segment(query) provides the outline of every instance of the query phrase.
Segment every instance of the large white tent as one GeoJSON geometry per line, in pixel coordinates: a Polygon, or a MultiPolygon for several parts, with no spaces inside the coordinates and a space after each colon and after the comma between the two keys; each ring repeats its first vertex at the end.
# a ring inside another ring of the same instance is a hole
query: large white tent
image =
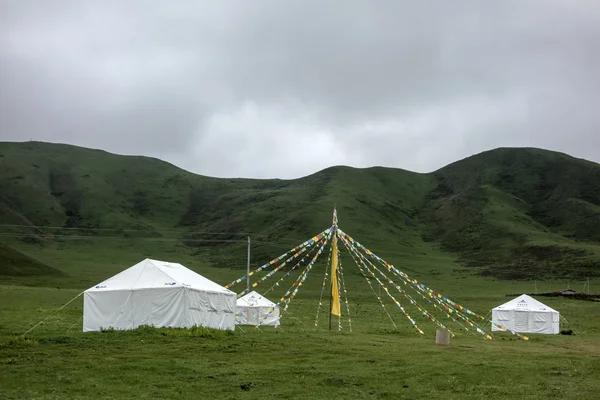
{"type": "Polygon", "coordinates": [[[560,332],[559,323],[560,313],[537,300],[524,294],[506,303],[492,309],[492,331],[499,331],[504,330],[496,325],[501,325],[516,332],[523,333],[556,334],[560,332]]]}
{"type": "Polygon", "coordinates": [[[252,291],[237,300],[236,307],[236,324],[241,325],[257,325],[280,326],[280,319],[279,306],[269,300],[263,296],[254,291],[252,291]],[[272,312],[269,311],[273,308],[272,312]]]}
{"type": "Polygon", "coordinates": [[[157,327],[184,327],[201,326],[225,330],[235,330],[235,312],[236,294],[229,290],[179,264],[149,259],[145,259],[129,268],[84,292],[83,331],[95,331],[109,328],[123,330],[133,329],[143,325],[149,325],[157,327]]]}

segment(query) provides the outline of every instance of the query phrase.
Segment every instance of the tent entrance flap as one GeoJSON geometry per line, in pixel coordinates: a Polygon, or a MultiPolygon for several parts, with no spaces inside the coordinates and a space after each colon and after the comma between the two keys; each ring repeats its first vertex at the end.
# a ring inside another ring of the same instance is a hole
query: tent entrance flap
{"type": "Polygon", "coordinates": [[[514,328],[517,332],[528,332],[529,330],[529,313],[525,311],[515,311],[514,328]]]}

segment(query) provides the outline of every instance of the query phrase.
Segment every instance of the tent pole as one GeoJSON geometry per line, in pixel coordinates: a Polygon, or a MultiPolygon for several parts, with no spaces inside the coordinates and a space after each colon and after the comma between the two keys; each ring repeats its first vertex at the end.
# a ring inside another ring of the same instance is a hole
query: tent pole
{"type": "Polygon", "coordinates": [[[250,236],[248,236],[248,240],[247,259],[247,268],[246,281],[247,283],[246,292],[249,293],[250,285],[250,269],[251,249],[251,241],[250,236]]]}

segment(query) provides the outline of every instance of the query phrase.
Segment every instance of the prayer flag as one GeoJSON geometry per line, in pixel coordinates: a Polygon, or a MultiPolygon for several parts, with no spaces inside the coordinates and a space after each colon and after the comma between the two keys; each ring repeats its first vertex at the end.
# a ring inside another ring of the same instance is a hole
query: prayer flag
{"type": "Polygon", "coordinates": [[[332,252],[331,275],[331,292],[332,300],[331,313],[332,315],[341,316],[340,308],[338,283],[337,276],[338,256],[337,239],[337,235],[334,233],[332,244],[332,252]]]}

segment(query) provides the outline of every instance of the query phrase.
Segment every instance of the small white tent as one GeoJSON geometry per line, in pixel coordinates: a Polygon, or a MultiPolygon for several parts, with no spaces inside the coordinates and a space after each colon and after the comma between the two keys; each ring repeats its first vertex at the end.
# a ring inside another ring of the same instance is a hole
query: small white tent
{"type": "Polygon", "coordinates": [[[502,331],[497,325],[501,325],[513,331],[520,333],[559,334],[559,312],[551,308],[527,295],[524,294],[504,304],[492,309],[492,331],[502,331]]]}
{"type": "Polygon", "coordinates": [[[279,306],[269,300],[256,292],[253,291],[238,299],[236,305],[236,324],[241,325],[265,325],[278,327],[280,323],[279,312],[279,306]],[[274,308],[272,312],[270,312],[271,308],[274,308]]]}
{"type": "Polygon", "coordinates": [[[123,330],[133,329],[143,325],[149,325],[157,327],[184,327],[201,326],[225,330],[235,330],[235,310],[236,294],[179,264],[149,259],[144,260],[84,292],[83,332],[112,328],[123,330]]]}

